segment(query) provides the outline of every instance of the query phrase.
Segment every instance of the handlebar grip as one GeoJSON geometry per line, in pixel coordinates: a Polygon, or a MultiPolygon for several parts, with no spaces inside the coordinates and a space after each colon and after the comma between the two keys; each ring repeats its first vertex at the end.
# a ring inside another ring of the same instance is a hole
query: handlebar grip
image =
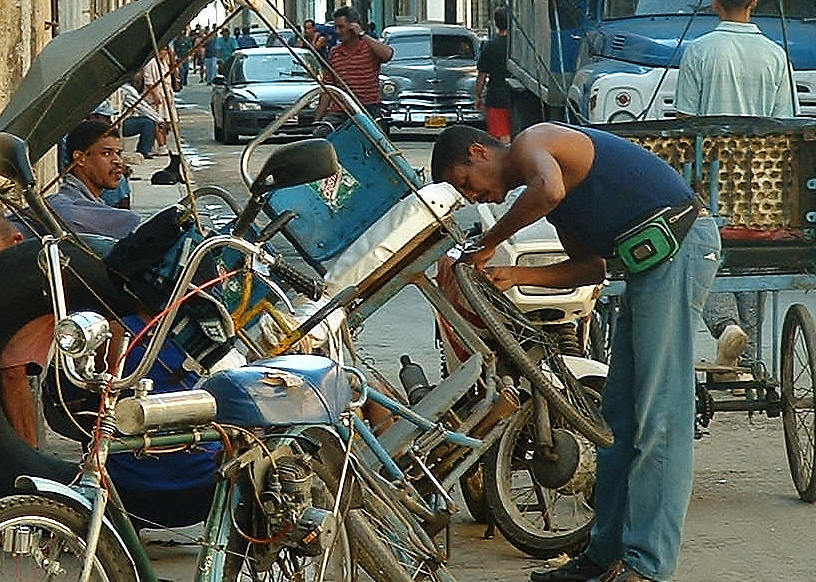
{"type": "Polygon", "coordinates": [[[326,285],[321,279],[312,277],[301,272],[287,262],[282,255],[277,255],[274,262],[269,265],[270,271],[277,275],[294,289],[298,292],[303,294],[316,301],[323,295],[326,285]]]}

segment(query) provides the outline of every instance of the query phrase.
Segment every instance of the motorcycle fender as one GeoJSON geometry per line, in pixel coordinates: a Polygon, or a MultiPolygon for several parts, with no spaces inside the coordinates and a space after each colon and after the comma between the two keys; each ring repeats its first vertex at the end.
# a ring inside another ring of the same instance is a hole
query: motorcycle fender
{"type": "MultiPolygon", "coordinates": [[[[64,499],[73,505],[85,508],[88,512],[92,512],[92,502],[77,491],[64,484],[40,477],[21,475],[15,479],[15,487],[22,491],[39,493],[46,497],[56,497],[64,499]]],[[[103,527],[111,533],[125,553],[129,561],[137,582],[141,580],[133,558],[128,548],[121,537],[108,518],[103,515],[103,527]]]]}
{"type": "Polygon", "coordinates": [[[563,359],[566,364],[575,377],[579,379],[587,377],[596,377],[607,378],[609,368],[607,364],[586,358],[564,355],[563,359]]]}

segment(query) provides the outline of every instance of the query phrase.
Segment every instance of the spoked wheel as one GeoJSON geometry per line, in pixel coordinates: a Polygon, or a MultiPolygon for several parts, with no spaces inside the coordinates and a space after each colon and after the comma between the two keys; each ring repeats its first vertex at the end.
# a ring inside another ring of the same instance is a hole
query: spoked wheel
{"type": "Polygon", "coordinates": [[[782,414],[787,455],[794,484],[801,499],[811,503],[816,501],[816,446],[815,442],[816,424],[814,389],[816,385],[816,325],[807,308],[800,304],[794,304],[788,309],[783,323],[781,353],[782,358],[781,379],[781,392],[782,414]]]}
{"type": "Polygon", "coordinates": [[[499,440],[485,455],[485,493],[496,524],[507,540],[516,548],[537,558],[550,558],[563,553],[571,554],[584,546],[588,540],[595,513],[592,504],[596,467],[594,446],[581,436],[564,429],[554,430],[556,441],[566,452],[563,457],[577,462],[575,470],[571,465],[561,480],[535,450],[535,444],[532,400],[528,400],[512,419],[499,440]],[[545,482],[556,478],[559,482],[545,482]]]}
{"type": "MultiPolygon", "coordinates": [[[[352,503],[344,518],[352,555],[357,566],[362,567],[361,580],[371,579],[377,582],[411,582],[416,581],[455,582],[444,566],[443,557],[414,514],[407,509],[389,483],[352,459],[352,465],[346,485],[352,492],[345,491],[343,496],[352,503]]],[[[343,445],[336,441],[319,438],[319,431],[308,429],[303,432],[321,443],[321,458],[325,460],[325,467],[331,467],[323,477],[333,492],[339,489],[340,462],[344,455],[343,445]]]]}
{"type": "Polygon", "coordinates": [[[363,507],[350,512],[348,523],[353,552],[367,574],[377,582],[408,582],[417,581],[456,582],[446,568],[439,551],[433,541],[423,529],[413,514],[409,512],[397,497],[378,476],[366,473],[361,475],[363,507]]]}
{"type": "Polygon", "coordinates": [[[597,404],[569,370],[548,335],[533,323],[480,272],[468,264],[457,263],[454,268],[459,287],[473,309],[477,313],[498,343],[501,351],[510,361],[519,373],[528,379],[535,390],[539,391],[558,414],[562,415],[569,424],[595,444],[605,447],[611,446],[613,439],[612,432],[600,414],[597,404]],[[537,346],[543,347],[543,359],[533,361],[526,352],[537,346]]]}
{"type": "MultiPolygon", "coordinates": [[[[30,495],[18,495],[0,499],[0,578],[3,582],[66,581],[78,580],[82,571],[86,542],[85,538],[90,516],[58,501],[43,497],[30,495]]],[[[94,569],[91,575],[91,582],[136,582],[136,576],[125,553],[110,533],[102,529],[94,560],[94,569]]]]}
{"type": "Polygon", "coordinates": [[[204,229],[222,234],[241,212],[242,207],[229,192],[218,186],[207,185],[193,190],[193,196],[199,218],[204,229]]]}

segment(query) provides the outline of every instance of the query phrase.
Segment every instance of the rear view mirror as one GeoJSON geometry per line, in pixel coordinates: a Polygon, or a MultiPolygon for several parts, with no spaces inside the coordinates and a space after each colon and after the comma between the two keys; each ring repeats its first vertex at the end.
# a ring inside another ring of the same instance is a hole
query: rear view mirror
{"type": "Polygon", "coordinates": [[[278,189],[297,185],[322,179],[335,174],[338,170],[337,155],[331,143],[327,140],[314,138],[284,145],[272,153],[251,186],[250,191],[256,196],[273,188],[278,189]]]}
{"type": "Polygon", "coordinates": [[[35,184],[35,180],[32,167],[29,158],[27,145],[25,141],[19,137],[10,133],[0,132],[0,175],[15,181],[24,187],[29,187],[35,184]]]}

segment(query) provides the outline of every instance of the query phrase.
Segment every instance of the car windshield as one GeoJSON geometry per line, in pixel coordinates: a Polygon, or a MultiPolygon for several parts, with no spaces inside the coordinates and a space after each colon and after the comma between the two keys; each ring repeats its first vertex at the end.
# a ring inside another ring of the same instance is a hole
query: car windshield
{"type": "Polygon", "coordinates": [[[421,58],[426,58],[430,56],[442,58],[466,58],[471,59],[475,58],[475,49],[471,38],[463,35],[441,34],[430,35],[423,34],[419,35],[407,35],[393,36],[387,41],[394,50],[394,60],[403,60],[421,58]]]}
{"type": "Polygon", "coordinates": [[[309,70],[305,69],[291,54],[260,55],[252,55],[245,58],[232,68],[231,83],[258,83],[310,79],[318,72],[318,65],[316,59],[310,54],[301,55],[309,70]]]}
{"type": "MultiPolygon", "coordinates": [[[[668,15],[675,14],[692,14],[696,10],[703,13],[713,13],[710,1],[697,2],[693,0],[604,0],[604,18],[610,19],[637,16],[668,15]]],[[[811,0],[785,0],[783,4],[786,17],[793,18],[816,18],[816,4],[811,0]]],[[[778,0],[759,0],[757,7],[751,12],[755,16],[779,16],[778,0]]]]}

